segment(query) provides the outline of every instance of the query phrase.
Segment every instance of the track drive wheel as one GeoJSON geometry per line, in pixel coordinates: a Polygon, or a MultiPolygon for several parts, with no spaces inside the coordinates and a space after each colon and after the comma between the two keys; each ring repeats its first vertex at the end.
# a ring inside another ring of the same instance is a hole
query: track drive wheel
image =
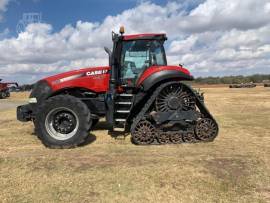
{"type": "Polygon", "coordinates": [[[146,120],[141,120],[132,131],[131,134],[132,141],[134,144],[143,145],[151,144],[154,140],[156,136],[156,130],[154,126],[148,121],[146,120]]]}
{"type": "Polygon", "coordinates": [[[157,111],[165,112],[179,110],[184,110],[195,109],[195,99],[191,93],[185,89],[183,85],[179,83],[175,83],[167,86],[163,89],[162,90],[157,97],[155,103],[157,111]]]}
{"type": "Polygon", "coordinates": [[[53,148],[73,148],[84,143],[84,142],[89,135],[88,131],[91,125],[90,111],[86,105],[79,99],[75,97],[68,95],[59,95],[50,98],[40,105],[39,109],[36,116],[35,122],[36,132],[39,138],[46,147],[53,148]]]}

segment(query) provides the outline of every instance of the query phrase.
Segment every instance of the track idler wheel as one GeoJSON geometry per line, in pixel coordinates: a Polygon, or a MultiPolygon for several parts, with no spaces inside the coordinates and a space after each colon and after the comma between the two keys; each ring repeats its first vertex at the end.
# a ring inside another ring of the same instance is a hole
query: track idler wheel
{"type": "Polygon", "coordinates": [[[173,144],[179,144],[183,142],[183,134],[178,132],[175,132],[171,134],[170,139],[173,144]]]}
{"type": "Polygon", "coordinates": [[[170,137],[168,133],[162,132],[158,135],[157,140],[160,144],[166,144],[170,143],[170,137]]]}
{"type": "Polygon", "coordinates": [[[198,121],[195,128],[196,137],[202,141],[213,141],[214,139],[217,135],[218,131],[218,127],[216,123],[211,119],[207,118],[203,118],[198,121]]]}
{"type": "Polygon", "coordinates": [[[183,141],[187,143],[192,143],[197,142],[197,140],[194,133],[192,132],[185,132],[183,135],[183,141]]]}
{"type": "Polygon", "coordinates": [[[156,130],[154,126],[148,121],[146,120],[141,120],[136,126],[132,133],[131,132],[132,137],[132,141],[136,144],[140,145],[144,145],[151,144],[154,140],[156,136],[156,130]]]}

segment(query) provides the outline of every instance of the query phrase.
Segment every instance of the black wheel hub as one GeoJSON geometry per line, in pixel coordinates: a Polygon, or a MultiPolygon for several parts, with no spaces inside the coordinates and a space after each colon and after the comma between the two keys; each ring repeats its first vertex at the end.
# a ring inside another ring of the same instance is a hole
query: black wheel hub
{"type": "Polygon", "coordinates": [[[53,120],[53,126],[56,131],[63,134],[67,134],[71,132],[75,129],[76,125],[76,118],[69,112],[60,112],[56,114],[55,113],[53,120]]]}
{"type": "Polygon", "coordinates": [[[169,98],[167,103],[168,103],[169,108],[173,110],[180,109],[182,108],[181,101],[179,100],[180,99],[174,96],[173,96],[169,98]]]}

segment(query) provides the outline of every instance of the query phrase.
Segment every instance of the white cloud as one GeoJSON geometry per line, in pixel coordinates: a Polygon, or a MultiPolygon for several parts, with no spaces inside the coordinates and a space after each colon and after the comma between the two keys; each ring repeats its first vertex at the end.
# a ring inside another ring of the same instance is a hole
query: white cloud
{"type": "Polygon", "coordinates": [[[44,75],[87,66],[106,65],[108,61],[106,54],[103,50],[103,46],[111,47],[111,30],[118,31],[119,25],[125,25],[127,33],[166,32],[170,40],[167,43],[168,62],[172,64],[184,63],[196,75],[207,75],[248,73],[266,71],[270,64],[270,18],[270,5],[268,0],[244,0],[229,0],[225,1],[219,0],[190,0],[183,3],[177,1],[169,2],[165,7],[149,2],[144,2],[115,16],[108,16],[101,22],[86,22],[78,21],[75,26],[67,25],[58,32],[53,32],[52,25],[42,23],[29,25],[26,30],[17,37],[9,38],[0,40],[0,76],[14,75],[19,76],[23,74],[32,82],[33,78],[39,78],[44,75]]]}
{"type": "Polygon", "coordinates": [[[269,23],[268,19],[270,18],[270,13],[265,7],[269,1],[267,0],[262,0],[258,1],[254,0],[247,0],[243,1],[237,0],[236,1],[230,0],[226,1],[222,0],[207,0],[205,3],[201,4],[195,9],[191,12],[189,17],[195,18],[199,20],[199,24],[201,28],[207,27],[207,30],[211,29],[215,30],[217,29],[221,30],[225,30],[234,28],[238,29],[243,30],[260,27],[269,23]]]}

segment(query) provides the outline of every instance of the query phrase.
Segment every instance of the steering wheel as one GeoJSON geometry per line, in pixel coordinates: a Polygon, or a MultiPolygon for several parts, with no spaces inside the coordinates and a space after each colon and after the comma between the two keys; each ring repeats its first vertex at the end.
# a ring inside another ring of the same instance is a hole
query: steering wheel
{"type": "Polygon", "coordinates": [[[138,74],[140,71],[140,69],[137,69],[135,63],[136,62],[130,61],[125,61],[124,64],[125,62],[124,66],[127,71],[129,65],[131,68],[131,72],[132,70],[133,74],[138,74]]]}

